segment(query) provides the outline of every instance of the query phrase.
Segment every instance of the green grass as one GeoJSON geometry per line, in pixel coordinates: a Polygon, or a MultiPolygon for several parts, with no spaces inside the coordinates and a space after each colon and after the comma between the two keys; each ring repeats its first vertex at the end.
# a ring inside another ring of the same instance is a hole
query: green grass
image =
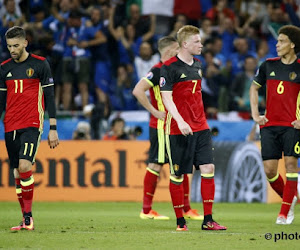
{"type": "MultiPolygon", "coordinates": [[[[221,224],[228,226],[228,230],[219,232],[208,232],[200,230],[201,222],[195,221],[188,221],[189,232],[175,232],[176,224],[175,216],[170,203],[154,203],[154,209],[172,218],[168,221],[141,220],[138,216],[141,208],[141,203],[117,202],[80,203],[60,202],[51,203],[41,202],[35,202],[34,207],[35,230],[31,232],[27,231],[11,232],[10,227],[16,225],[20,220],[19,204],[10,202],[0,202],[0,248],[8,249],[116,249],[205,249],[279,249],[285,247],[289,249],[299,249],[300,241],[300,235],[297,240],[281,240],[274,243],[274,239],[266,240],[264,235],[270,232],[273,236],[277,233],[300,234],[300,220],[297,216],[299,208],[295,209],[296,217],[292,225],[276,225],[275,220],[281,204],[246,204],[242,203],[236,204],[220,203],[214,204],[214,218],[221,224]]],[[[193,208],[197,208],[202,211],[202,204],[192,204],[193,208]]]]}

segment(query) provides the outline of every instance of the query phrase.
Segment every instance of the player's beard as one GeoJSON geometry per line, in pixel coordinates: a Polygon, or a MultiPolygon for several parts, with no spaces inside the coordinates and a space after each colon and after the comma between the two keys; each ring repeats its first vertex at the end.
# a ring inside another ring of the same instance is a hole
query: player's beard
{"type": "Polygon", "coordinates": [[[16,61],[19,61],[22,56],[24,52],[24,48],[21,50],[20,51],[18,54],[16,53],[15,52],[13,56],[11,53],[11,57],[16,61]]]}

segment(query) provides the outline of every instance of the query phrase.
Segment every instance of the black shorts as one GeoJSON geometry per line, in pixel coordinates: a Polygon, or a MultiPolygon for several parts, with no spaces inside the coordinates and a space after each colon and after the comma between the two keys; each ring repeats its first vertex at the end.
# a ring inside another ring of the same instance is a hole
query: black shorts
{"type": "Polygon", "coordinates": [[[38,128],[30,127],[5,133],[5,141],[8,154],[10,162],[10,168],[19,168],[19,159],[25,159],[33,163],[34,163],[35,157],[39,144],[42,132],[40,132],[38,128]]]}
{"type": "Polygon", "coordinates": [[[183,136],[185,135],[166,135],[166,144],[167,152],[169,156],[170,170],[171,174],[174,174],[178,176],[188,173],[192,173],[193,169],[193,164],[198,170],[200,165],[209,164],[213,163],[212,144],[211,134],[210,130],[204,130],[202,131],[194,132],[193,135],[183,136]]]}
{"type": "Polygon", "coordinates": [[[150,127],[149,130],[150,146],[148,163],[152,163],[161,164],[167,163],[165,147],[165,138],[164,129],[157,129],[150,127]]]}
{"type": "Polygon", "coordinates": [[[300,153],[300,131],[292,127],[280,126],[273,126],[269,127],[265,127],[260,130],[261,139],[261,151],[263,160],[280,159],[282,158],[282,153],[284,153],[284,156],[293,156],[299,159],[300,153]]]}

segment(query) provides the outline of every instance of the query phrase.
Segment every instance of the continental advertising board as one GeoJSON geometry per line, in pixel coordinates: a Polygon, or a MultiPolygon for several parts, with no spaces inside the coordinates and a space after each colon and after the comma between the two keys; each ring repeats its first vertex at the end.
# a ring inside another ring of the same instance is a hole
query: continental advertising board
{"type": "MultiPolygon", "coordinates": [[[[144,176],[147,163],[149,141],[62,141],[57,149],[50,149],[46,141],[41,142],[37,155],[36,162],[33,167],[35,183],[35,189],[34,200],[40,201],[142,201],[144,176]]],[[[215,176],[216,189],[215,202],[280,202],[280,198],[270,187],[266,181],[259,149],[259,143],[214,142],[215,176]]],[[[0,141],[0,201],[15,201],[16,197],[12,172],[9,168],[7,155],[4,141],[0,141]]],[[[170,201],[169,187],[169,168],[167,164],[163,168],[158,183],[154,201],[170,201]]],[[[197,170],[192,178],[191,191],[191,201],[201,202],[200,187],[201,178],[197,170]]],[[[280,173],[285,177],[283,161],[280,161],[280,173]]]]}

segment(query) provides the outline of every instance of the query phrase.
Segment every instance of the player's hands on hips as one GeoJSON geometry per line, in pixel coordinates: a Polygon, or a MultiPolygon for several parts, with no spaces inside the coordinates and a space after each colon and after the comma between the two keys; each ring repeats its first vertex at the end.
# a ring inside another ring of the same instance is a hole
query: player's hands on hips
{"type": "Polygon", "coordinates": [[[157,110],[154,114],[154,115],[156,118],[164,121],[166,116],[166,112],[165,111],[161,111],[157,110]]]}
{"type": "Polygon", "coordinates": [[[291,123],[294,127],[296,129],[300,129],[300,120],[296,120],[291,123]]]}
{"type": "Polygon", "coordinates": [[[190,134],[190,135],[194,135],[193,134],[192,130],[188,123],[184,122],[186,121],[182,121],[177,124],[179,129],[184,136],[186,136],[190,134]]]}
{"type": "Polygon", "coordinates": [[[268,121],[268,119],[263,115],[264,116],[253,117],[253,120],[260,125],[265,125],[268,121]]]}
{"type": "Polygon", "coordinates": [[[48,136],[48,144],[50,147],[52,149],[58,146],[59,145],[59,141],[58,134],[56,130],[50,130],[48,136]]]}

